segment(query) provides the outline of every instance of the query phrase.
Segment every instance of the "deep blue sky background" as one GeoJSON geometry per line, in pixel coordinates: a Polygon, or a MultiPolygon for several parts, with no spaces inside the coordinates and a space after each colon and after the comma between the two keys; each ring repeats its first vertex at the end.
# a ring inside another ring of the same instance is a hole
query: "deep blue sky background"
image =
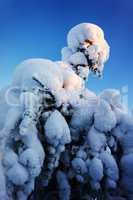
{"type": "Polygon", "coordinates": [[[9,83],[10,80],[16,65],[26,58],[39,57],[49,58],[55,60],[60,60],[60,51],[62,47],[66,45],[66,36],[69,29],[76,24],[83,22],[89,22],[98,24],[104,29],[106,37],[111,47],[111,52],[110,59],[105,67],[104,75],[104,79],[100,80],[94,77],[89,78],[88,86],[94,91],[98,92],[105,88],[117,88],[119,89],[124,86],[128,85],[129,95],[129,105],[133,107],[133,86],[132,88],[133,78],[133,0],[61,0],[0,0],[0,88],[9,83]]]}

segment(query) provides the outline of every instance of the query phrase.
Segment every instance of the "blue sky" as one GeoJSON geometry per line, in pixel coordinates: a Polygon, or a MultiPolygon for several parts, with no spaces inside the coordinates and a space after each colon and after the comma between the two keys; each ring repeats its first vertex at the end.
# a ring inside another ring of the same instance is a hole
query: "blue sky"
{"type": "Polygon", "coordinates": [[[96,23],[104,29],[106,37],[111,47],[111,53],[110,58],[105,67],[104,74],[104,78],[101,80],[94,77],[89,78],[88,87],[96,92],[98,92],[106,88],[115,88],[120,89],[124,86],[128,86],[129,105],[133,107],[133,89],[132,85],[133,81],[132,79],[133,75],[133,1],[131,0],[70,0],[25,0],[21,1],[15,0],[0,0],[0,88],[3,86],[8,84],[11,79],[14,70],[17,64],[19,64],[22,60],[33,57],[38,57],[49,58],[53,60],[60,60],[60,51],[62,47],[66,45],[66,36],[69,29],[75,25],[82,22],[87,22],[96,23]]]}

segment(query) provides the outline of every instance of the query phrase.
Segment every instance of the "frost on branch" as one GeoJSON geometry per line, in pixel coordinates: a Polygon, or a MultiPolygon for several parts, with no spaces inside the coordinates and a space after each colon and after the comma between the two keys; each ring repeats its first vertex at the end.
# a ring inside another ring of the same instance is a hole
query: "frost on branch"
{"type": "Polygon", "coordinates": [[[120,92],[114,89],[108,89],[97,95],[85,87],[85,81],[91,72],[101,77],[105,63],[109,56],[109,47],[105,39],[102,29],[96,25],[87,23],[83,23],[76,26],[69,31],[67,39],[67,47],[62,48],[62,61],[55,62],[44,59],[30,59],[23,62],[17,67],[10,85],[2,90],[0,94],[0,182],[0,199],[5,200],[25,200],[58,199],[62,200],[77,199],[99,199],[103,200],[120,199],[133,199],[133,174],[132,170],[133,164],[133,119],[125,110],[122,104],[121,99],[120,92]]]}

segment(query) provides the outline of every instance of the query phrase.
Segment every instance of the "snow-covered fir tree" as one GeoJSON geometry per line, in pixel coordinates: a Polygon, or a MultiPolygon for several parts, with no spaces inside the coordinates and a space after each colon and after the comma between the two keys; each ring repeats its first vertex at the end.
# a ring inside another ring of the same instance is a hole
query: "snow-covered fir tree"
{"type": "Polygon", "coordinates": [[[102,76],[104,65],[109,57],[109,47],[107,42],[104,37],[104,33],[102,29],[96,25],[88,23],[83,23],[76,26],[69,31],[67,38],[67,47],[62,48],[62,60],[55,62],[44,59],[29,59],[20,64],[16,69],[10,85],[2,89],[0,95],[0,200],[50,200],[54,199],[67,200],[120,200],[133,199],[133,117],[128,114],[122,104],[121,99],[120,92],[114,89],[109,89],[105,90],[98,95],[86,88],[85,83],[91,73],[102,76]]]}

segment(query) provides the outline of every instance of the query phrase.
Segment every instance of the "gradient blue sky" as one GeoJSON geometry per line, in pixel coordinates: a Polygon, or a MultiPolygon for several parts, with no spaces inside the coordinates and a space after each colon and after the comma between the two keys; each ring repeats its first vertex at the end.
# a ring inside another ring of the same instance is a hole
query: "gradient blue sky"
{"type": "Polygon", "coordinates": [[[133,0],[57,0],[21,0],[23,1],[15,0],[0,0],[0,88],[9,83],[16,65],[26,58],[37,57],[49,58],[53,60],[60,60],[60,51],[62,47],[66,45],[66,36],[69,29],[75,25],[82,22],[87,22],[96,23],[104,29],[106,37],[111,47],[111,52],[110,59],[105,66],[104,77],[101,81],[94,77],[89,78],[88,86],[96,92],[98,92],[106,88],[115,88],[120,89],[124,86],[128,86],[129,101],[129,105],[133,107],[133,89],[132,85],[133,81],[133,38],[133,0]]]}

